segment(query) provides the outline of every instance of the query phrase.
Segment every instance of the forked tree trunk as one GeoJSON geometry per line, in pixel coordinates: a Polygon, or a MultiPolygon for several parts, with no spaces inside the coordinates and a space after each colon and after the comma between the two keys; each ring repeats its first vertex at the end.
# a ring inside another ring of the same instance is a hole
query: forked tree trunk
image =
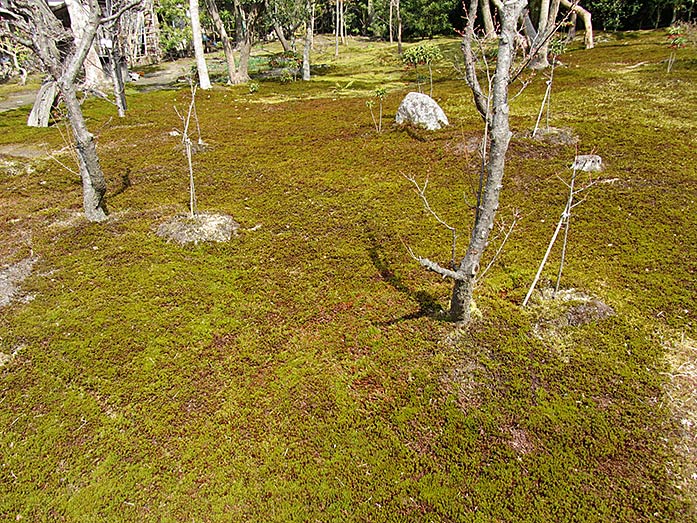
{"type": "Polygon", "coordinates": [[[107,215],[104,197],[106,190],[105,178],[98,159],[94,138],[87,128],[76,93],[76,80],[92,47],[99,25],[113,23],[128,9],[135,7],[136,1],[125,4],[112,16],[103,18],[98,0],[89,0],[84,4],[88,7],[87,20],[79,40],[72,38],[50,9],[45,0],[3,0],[3,17],[12,31],[11,36],[20,43],[34,50],[45,68],[53,78],[56,86],[61,93],[75,141],[83,187],[83,204],[85,215],[88,220],[97,222],[106,219],[107,215]]]}
{"type": "Polygon", "coordinates": [[[205,59],[205,54],[202,39],[202,33],[199,12],[199,0],[190,0],[189,7],[191,19],[192,36],[197,66],[200,88],[206,90],[211,88],[211,84],[205,59]]]}
{"type": "Polygon", "coordinates": [[[220,16],[219,11],[215,3],[215,0],[205,0],[208,15],[209,15],[215,26],[216,30],[220,36],[227,64],[228,74],[228,82],[232,84],[235,80],[236,66],[234,55],[234,47],[232,42],[228,35],[224,24],[220,16]]]}
{"type": "Polygon", "coordinates": [[[249,60],[251,53],[252,43],[251,36],[247,33],[243,39],[239,44],[239,48],[240,56],[239,65],[232,81],[233,84],[240,84],[248,82],[250,79],[248,71],[249,64],[249,60]]]}
{"type": "Polygon", "coordinates": [[[555,25],[559,10],[560,0],[543,0],[540,9],[540,16],[536,33],[535,38],[532,45],[534,54],[531,60],[530,67],[533,69],[544,69],[550,66],[548,58],[549,52],[549,42],[552,34],[555,30],[555,25]]]}

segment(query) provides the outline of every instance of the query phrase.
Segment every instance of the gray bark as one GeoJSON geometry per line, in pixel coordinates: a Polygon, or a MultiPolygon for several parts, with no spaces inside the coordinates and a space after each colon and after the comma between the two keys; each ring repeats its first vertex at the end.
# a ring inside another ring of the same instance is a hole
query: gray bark
{"type": "Polygon", "coordinates": [[[48,127],[52,108],[54,104],[57,94],[56,84],[55,81],[50,81],[43,84],[40,88],[27,121],[27,125],[31,127],[48,127]]]}
{"type": "Polygon", "coordinates": [[[119,117],[125,117],[127,108],[127,103],[125,93],[124,69],[127,75],[127,65],[121,53],[121,48],[119,34],[119,30],[116,29],[111,32],[111,47],[109,51],[109,63],[114,95],[119,117]]]}
{"type": "MultiPolygon", "coordinates": [[[[313,36],[313,32],[311,20],[307,20],[305,26],[306,31],[303,51],[302,74],[303,81],[308,81],[311,79],[310,58],[313,36]]],[[[311,16],[310,2],[308,0],[307,5],[308,16],[311,16]]]]}
{"type": "Polygon", "coordinates": [[[254,36],[255,27],[259,18],[263,13],[264,6],[261,2],[246,4],[242,4],[237,1],[238,17],[241,21],[241,38],[238,43],[240,54],[239,66],[232,82],[235,84],[245,83],[250,80],[248,68],[254,36]]]}
{"type": "MultiPolygon", "coordinates": [[[[491,87],[491,101],[486,112],[480,112],[489,125],[491,138],[490,150],[486,167],[486,179],[483,192],[479,199],[479,207],[467,250],[457,269],[459,278],[455,279],[451,300],[450,313],[452,321],[467,323],[470,318],[470,307],[476,278],[482,256],[487,246],[498,208],[505,167],[505,157],[510,141],[508,89],[517,33],[517,21],[526,3],[526,0],[517,0],[504,3],[496,2],[501,24],[495,75],[491,87]]],[[[467,80],[476,98],[481,90],[478,83],[467,80]]],[[[470,11],[472,17],[477,15],[477,0],[472,0],[470,11]]],[[[465,40],[473,38],[472,31],[466,31],[465,40]]],[[[466,63],[472,63],[474,55],[465,56],[466,63]]],[[[471,50],[471,41],[462,48],[471,50]]]]}
{"type": "Polygon", "coordinates": [[[398,49],[398,54],[401,55],[402,53],[402,22],[400,6],[400,0],[395,0],[396,4],[397,33],[398,49]]]}
{"type": "Polygon", "coordinates": [[[217,7],[214,0],[205,0],[207,11],[219,34],[223,45],[223,48],[227,63],[229,84],[235,83],[236,77],[236,67],[234,55],[234,47],[232,42],[228,35],[224,24],[221,18],[217,7]]]}
{"type": "Polygon", "coordinates": [[[555,22],[558,15],[560,4],[560,0],[544,0],[540,9],[540,17],[535,38],[532,45],[532,51],[534,54],[531,60],[530,67],[534,69],[543,69],[550,66],[548,58],[549,50],[549,41],[556,28],[555,22]]]}
{"type": "Polygon", "coordinates": [[[83,186],[83,205],[86,218],[91,221],[101,221],[106,219],[107,213],[104,197],[106,190],[105,178],[99,163],[94,138],[87,128],[77,96],[76,80],[93,45],[98,28],[102,24],[116,20],[124,10],[135,6],[137,2],[131,2],[118,11],[113,17],[103,18],[98,0],[88,0],[88,17],[79,40],[75,40],[69,32],[64,29],[61,23],[43,0],[24,0],[20,1],[4,1],[3,6],[3,16],[12,30],[9,35],[16,41],[32,49],[37,55],[46,69],[53,78],[65,104],[70,125],[74,136],[83,186]]]}
{"type": "Polygon", "coordinates": [[[492,39],[496,37],[496,32],[490,7],[489,0],[481,0],[481,12],[484,25],[485,29],[485,39],[492,39]]]}
{"type": "MultiPolygon", "coordinates": [[[[79,0],[64,0],[68,10],[71,22],[71,27],[77,46],[83,37],[89,20],[90,7],[86,3],[79,0]]],[[[107,78],[101,65],[99,55],[94,45],[91,45],[84,61],[85,85],[88,87],[97,87],[107,84],[107,78]]]]}
{"type": "Polygon", "coordinates": [[[283,28],[278,21],[274,20],[273,24],[273,28],[276,35],[283,48],[284,52],[291,52],[291,46],[285,36],[283,28]]]}
{"type": "Polygon", "coordinates": [[[202,33],[200,21],[198,0],[190,0],[189,7],[191,19],[192,37],[197,66],[200,88],[206,90],[211,88],[211,85],[208,73],[202,39],[202,33]]]}

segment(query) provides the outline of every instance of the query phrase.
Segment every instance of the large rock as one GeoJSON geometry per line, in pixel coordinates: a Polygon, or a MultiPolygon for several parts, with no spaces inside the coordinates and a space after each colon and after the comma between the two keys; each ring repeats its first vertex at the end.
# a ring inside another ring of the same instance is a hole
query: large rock
{"type": "Polygon", "coordinates": [[[449,125],[448,119],[438,103],[429,96],[421,93],[411,92],[405,96],[398,109],[396,115],[396,120],[397,124],[410,123],[431,130],[437,130],[444,126],[449,125]]]}

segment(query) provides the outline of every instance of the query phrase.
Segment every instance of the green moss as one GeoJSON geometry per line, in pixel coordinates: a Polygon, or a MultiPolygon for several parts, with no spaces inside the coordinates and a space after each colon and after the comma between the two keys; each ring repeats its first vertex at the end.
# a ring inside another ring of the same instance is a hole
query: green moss
{"type": "MultiPolygon", "coordinates": [[[[608,167],[602,177],[618,181],[596,185],[573,215],[563,284],[601,297],[618,312],[616,317],[564,331],[565,351],[533,332],[537,314],[519,307],[564,205],[566,188],[556,175],[566,177],[576,149],[515,138],[511,147],[500,216],[508,219],[516,208],[524,214],[508,245],[476,292],[481,318],[455,335],[437,313],[448,305],[450,284],[423,272],[403,247],[445,263],[449,255],[449,231],[439,230],[402,174],[428,178],[430,204],[466,238],[478,162],[461,144],[482,132],[465,87],[443,63],[434,89],[454,125],[436,134],[391,127],[377,135],[361,94],[390,82],[384,116],[389,123],[411,80],[385,44],[353,44],[336,59],[327,47],[328,74],[307,84],[263,82],[252,96],[246,87],[221,87],[197,95],[202,134],[209,146],[193,157],[200,210],[232,214],[244,231],[229,243],[181,247],[161,241],[153,231],[163,220],[188,208],[188,170],[172,129],[181,125],[171,106],[187,106],[188,89],[129,94],[128,118],[118,121],[110,104],[89,100],[84,107],[99,144],[112,218],[99,226],[80,219],[80,182],[49,159],[32,164],[35,172],[1,170],[0,220],[8,238],[2,252],[9,260],[31,250],[41,258],[25,289],[35,300],[5,308],[0,316],[0,351],[17,356],[0,370],[3,382],[0,417],[3,462],[0,515],[30,521],[495,521],[690,521],[693,514],[676,491],[665,465],[676,457],[660,435],[672,433],[671,414],[662,396],[664,347],[653,335],[658,325],[694,334],[693,277],[695,154],[685,137],[695,133],[694,71],[687,57],[665,76],[660,33],[603,42],[593,51],[571,50],[555,74],[552,125],[570,127],[581,137],[580,151],[600,153],[608,167]]],[[[3,114],[1,143],[62,144],[59,129],[26,130],[22,110],[3,114]]],[[[541,76],[511,105],[515,131],[532,129],[545,86],[541,76]]],[[[556,277],[556,250],[542,279],[556,277]]],[[[438,44],[455,54],[459,43],[453,39],[438,44]]]]}

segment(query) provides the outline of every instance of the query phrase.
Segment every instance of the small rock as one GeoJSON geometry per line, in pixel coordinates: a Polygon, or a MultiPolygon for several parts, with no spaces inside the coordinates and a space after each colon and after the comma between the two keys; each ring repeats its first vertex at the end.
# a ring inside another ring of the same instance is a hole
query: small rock
{"type": "Polygon", "coordinates": [[[199,213],[193,217],[187,215],[175,216],[166,222],[160,225],[157,230],[157,235],[180,244],[195,243],[209,241],[223,242],[231,240],[232,235],[236,235],[240,225],[227,215],[199,213]]]}
{"type": "Polygon", "coordinates": [[[447,117],[438,103],[429,96],[421,93],[413,92],[409,92],[405,97],[398,108],[395,119],[397,124],[401,124],[408,123],[425,128],[428,130],[437,130],[449,124],[447,117]]]}
{"type": "Polygon", "coordinates": [[[602,320],[615,315],[614,309],[599,300],[591,300],[580,304],[570,307],[566,314],[567,319],[570,326],[578,327],[592,322],[602,320]]]}
{"type": "Polygon", "coordinates": [[[572,169],[577,170],[588,172],[601,172],[604,168],[602,158],[598,155],[579,155],[575,157],[574,162],[571,167],[572,169]]]}

